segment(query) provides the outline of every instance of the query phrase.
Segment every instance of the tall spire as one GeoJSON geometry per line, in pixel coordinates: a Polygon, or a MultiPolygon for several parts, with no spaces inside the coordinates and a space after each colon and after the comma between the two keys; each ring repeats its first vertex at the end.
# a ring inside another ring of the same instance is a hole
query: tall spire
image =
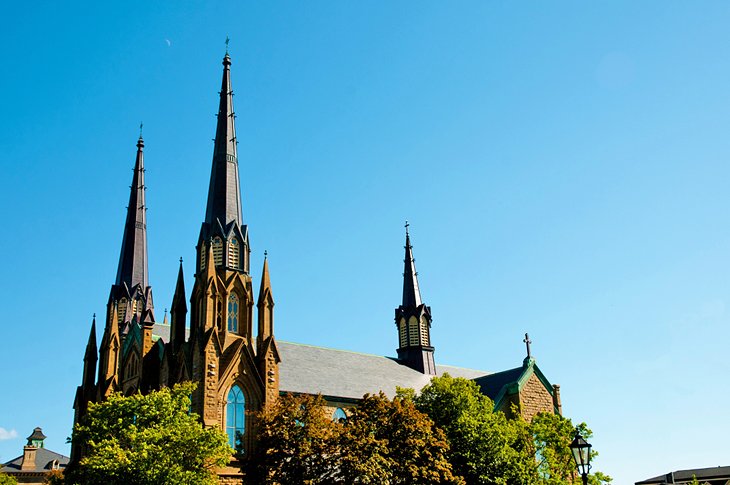
{"type": "Polygon", "coordinates": [[[406,231],[405,257],[404,262],[404,275],[402,307],[417,307],[422,304],[422,301],[418,284],[417,273],[415,266],[415,260],[413,257],[409,233],[409,223],[406,221],[405,225],[406,231]]]}
{"type": "Polygon", "coordinates": [[[208,197],[205,222],[212,225],[218,220],[224,228],[233,221],[240,225],[242,224],[242,215],[237,156],[237,142],[235,130],[235,116],[233,106],[233,94],[231,86],[230,71],[231,60],[227,51],[223,61],[223,73],[216,132],[211,176],[208,197]]]}
{"type": "Polygon", "coordinates": [[[138,283],[143,291],[148,285],[147,245],[146,230],[146,213],[144,176],[145,172],[143,151],[144,143],[141,134],[137,143],[137,153],[132,182],[120,257],[116,280],[116,285],[121,286],[125,284],[130,291],[138,283]]]}

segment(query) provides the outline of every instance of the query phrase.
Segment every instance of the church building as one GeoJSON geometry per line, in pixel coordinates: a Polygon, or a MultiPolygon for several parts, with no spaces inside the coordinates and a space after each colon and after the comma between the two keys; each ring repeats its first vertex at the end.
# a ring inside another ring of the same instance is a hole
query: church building
{"type": "MultiPolygon", "coordinates": [[[[100,343],[97,347],[96,317],[93,321],[84,358],[83,375],[74,400],[75,423],[85,414],[89,403],[103,400],[113,392],[144,393],[187,380],[198,384],[192,398],[192,410],[199,415],[205,426],[216,426],[226,431],[237,458],[255,446],[253,415],[284,393],[321,394],[332,409],[334,419],[343,416],[347,407],[355,406],[364,394],[382,391],[392,398],[398,386],[421,390],[433,376],[448,374],[473,380],[495,402],[495,408],[510,413],[514,403],[527,420],[540,411],[561,413],[559,386],[550,384],[531,355],[526,334],[527,356],[519,366],[497,373],[438,364],[431,336],[431,308],[423,302],[417,279],[410,233],[406,224],[403,293],[395,312],[393,337],[397,358],[330,349],[276,340],[274,329],[274,296],[268,262],[265,258],[256,293],[250,263],[249,229],[243,220],[231,78],[231,59],[227,52],[223,60],[223,73],[207,203],[196,246],[195,277],[191,293],[186,292],[181,259],[169,320],[157,321],[148,271],[144,144],[141,135],[137,143],[136,157],[117,273],[110,290],[100,343]]],[[[232,466],[219,473],[223,483],[241,483],[242,479],[234,458],[232,466]]],[[[74,447],[71,460],[78,458],[80,450],[74,447]]]]}

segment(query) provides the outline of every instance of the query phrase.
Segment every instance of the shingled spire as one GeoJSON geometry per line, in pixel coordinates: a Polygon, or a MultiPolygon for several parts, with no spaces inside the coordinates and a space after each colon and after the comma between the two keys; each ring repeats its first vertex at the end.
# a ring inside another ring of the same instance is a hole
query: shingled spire
{"type": "Polygon", "coordinates": [[[395,322],[398,329],[399,339],[398,358],[406,365],[425,374],[436,375],[436,370],[433,355],[435,349],[431,345],[430,337],[431,313],[430,307],[423,304],[418,283],[409,232],[409,225],[406,221],[406,242],[405,246],[403,294],[402,303],[395,311],[395,322]]]}
{"type": "Polygon", "coordinates": [[[144,175],[145,171],[143,153],[144,143],[141,134],[137,143],[137,152],[124,231],[120,257],[116,280],[116,286],[126,286],[130,292],[137,284],[144,291],[148,285],[147,243],[146,232],[146,212],[144,175]]]}
{"type": "Polygon", "coordinates": [[[417,272],[415,266],[415,260],[413,257],[409,233],[409,225],[407,221],[405,225],[406,229],[405,258],[404,259],[404,277],[403,292],[402,307],[416,307],[422,304],[422,302],[417,277],[417,272]]]}
{"type": "Polygon", "coordinates": [[[231,85],[230,71],[231,59],[227,52],[222,62],[224,67],[221,88],[211,176],[208,197],[205,222],[212,225],[218,220],[224,228],[233,221],[240,225],[242,221],[242,215],[238,168],[237,147],[237,142],[235,130],[235,115],[233,107],[233,93],[231,85]]]}

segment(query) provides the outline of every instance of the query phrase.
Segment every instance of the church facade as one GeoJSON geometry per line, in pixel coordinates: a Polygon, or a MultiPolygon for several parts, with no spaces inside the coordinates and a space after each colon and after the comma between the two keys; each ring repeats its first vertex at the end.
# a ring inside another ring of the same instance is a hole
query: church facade
{"type": "MultiPolygon", "coordinates": [[[[200,416],[204,426],[217,426],[226,432],[237,457],[255,445],[253,414],[278,398],[281,393],[322,394],[337,418],[367,393],[382,391],[392,397],[397,386],[421,389],[434,376],[445,373],[474,380],[495,403],[495,408],[510,412],[514,403],[526,419],[541,411],[561,413],[559,386],[551,385],[530,355],[527,335],[528,355],[519,367],[496,373],[436,364],[430,334],[432,309],[423,302],[418,284],[410,236],[406,226],[403,292],[400,305],[395,309],[394,341],[397,345],[397,357],[385,357],[277,341],[274,332],[274,299],[267,258],[264,262],[256,294],[250,264],[249,232],[242,215],[230,58],[227,52],[223,60],[223,73],[207,204],[196,247],[195,280],[189,296],[185,289],[182,260],[168,320],[157,321],[148,271],[144,145],[141,135],[139,139],[117,274],[109,292],[101,340],[97,346],[96,321],[94,317],[84,358],[82,381],[74,400],[75,423],[85,414],[89,403],[103,400],[113,392],[144,393],[183,381],[198,383],[192,398],[192,410],[200,416]]],[[[241,477],[233,459],[231,468],[219,471],[224,483],[241,483],[241,477]]],[[[75,444],[71,460],[79,457],[80,451],[75,444]]]]}

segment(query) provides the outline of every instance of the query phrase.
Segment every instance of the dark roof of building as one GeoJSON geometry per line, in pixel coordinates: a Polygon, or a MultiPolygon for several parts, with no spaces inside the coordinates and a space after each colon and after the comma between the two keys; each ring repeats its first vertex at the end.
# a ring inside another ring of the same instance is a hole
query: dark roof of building
{"type": "Polygon", "coordinates": [[[46,439],[48,437],[43,434],[42,430],[43,429],[39,427],[35,427],[31,435],[26,439],[29,441],[35,440],[39,440],[41,441],[46,439]]]}
{"type": "MultiPolygon", "coordinates": [[[[396,387],[412,388],[419,390],[429,383],[432,376],[423,374],[400,363],[394,358],[279,341],[277,345],[281,358],[280,369],[280,391],[285,392],[312,394],[321,394],[326,397],[338,397],[357,400],[367,393],[372,394],[382,391],[391,398],[396,394],[396,387]]],[[[485,371],[449,366],[437,365],[437,375],[447,373],[453,377],[461,377],[473,379],[490,374],[485,371]]]]}
{"type": "Polygon", "coordinates": [[[667,474],[648,479],[643,481],[635,482],[635,485],[672,484],[677,484],[691,482],[695,476],[699,480],[709,481],[712,480],[720,480],[724,484],[726,480],[730,480],[730,466],[719,466],[715,467],[691,469],[674,471],[667,474]]]}
{"type": "Polygon", "coordinates": [[[506,385],[517,382],[525,370],[524,366],[512,369],[483,376],[475,379],[475,381],[480,388],[482,393],[495,400],[501,389],[506,385]]]}
{"type": "Polygon", "coordinates": [[[23,459],[22,455],[4,464],[0,471],[6,473],[10,473],[15,474],[19,472],[33,472],[31,473],[43,472],[52,469],[54,461],[57,461],[59,468],[63,468],[69,463],[69,457],[60,454],[44,448],[38,448],[36,452],[36,465],[35,469],[21,471],[21,466],[23,459]]]}

